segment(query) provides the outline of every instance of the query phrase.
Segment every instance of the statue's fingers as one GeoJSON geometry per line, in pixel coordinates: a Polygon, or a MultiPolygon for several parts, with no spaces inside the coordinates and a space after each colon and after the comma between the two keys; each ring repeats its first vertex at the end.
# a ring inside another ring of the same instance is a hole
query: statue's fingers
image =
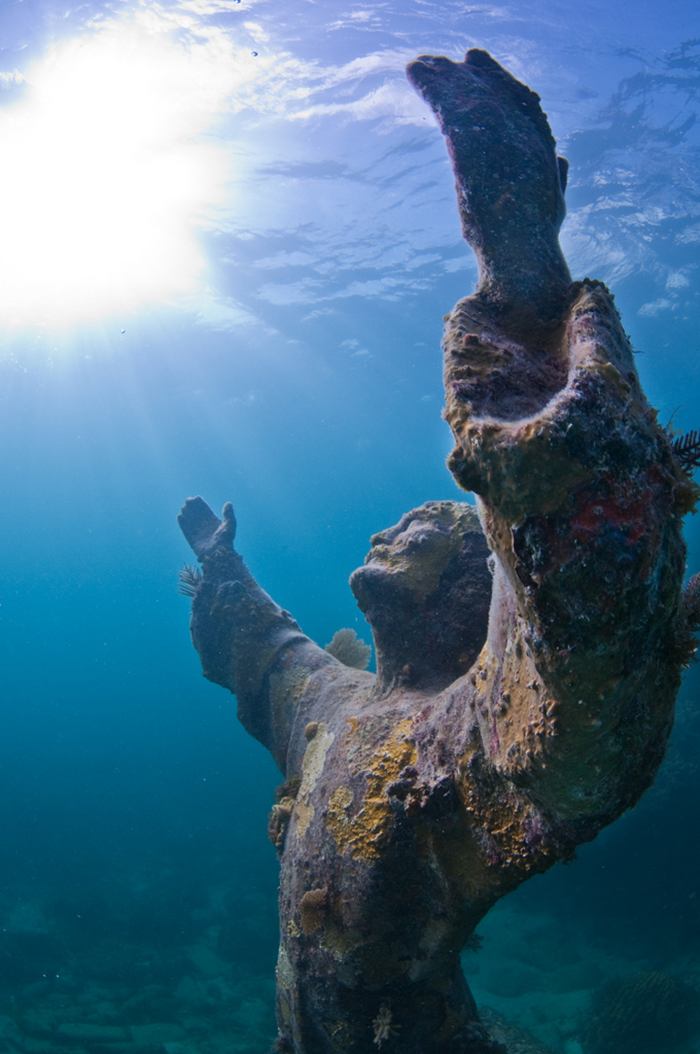
{"type": "Polygon", "coordinates": [[[200,558],[209,550],[221,525],[221,521],[216,516],[204,500],[200,497],[194,497],[186,500],[178,516],[178,523],[188,543],[196,554],[200,558]]]}
{"type": "Polygon", "coordinates": [[[215,541],[217,545],[222,545],[228,548],[232,548],[236,533],[237,525],[232,503],[227,501],[223,506],[221,515],[222,519],[216,531],[215,541]]]}

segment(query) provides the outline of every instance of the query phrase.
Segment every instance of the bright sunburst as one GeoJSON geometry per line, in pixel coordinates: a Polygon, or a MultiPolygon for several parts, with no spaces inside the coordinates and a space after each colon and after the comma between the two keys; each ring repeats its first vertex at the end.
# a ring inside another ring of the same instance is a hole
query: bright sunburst
{"type": "Polygon", "coordinates": [[[0,141],[4,145],[0,178],[0,323],[6,326],[35,322],[66,325],[136,308],[195,291],[205,263],[196,233],[206,211],[221,198],[226,176],[222,151],[201,138],[223,107],[230,84],[205,45],[187,44],[166,32],[149,32],[134,24],[114,25],[61,44],[28,71],[21,100],[0,110],[0,141]]]}

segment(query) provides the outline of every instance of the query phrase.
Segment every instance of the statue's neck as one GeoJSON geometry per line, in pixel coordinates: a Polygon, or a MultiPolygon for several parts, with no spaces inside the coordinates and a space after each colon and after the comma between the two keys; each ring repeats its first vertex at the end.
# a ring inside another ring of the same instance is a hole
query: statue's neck
{"type": "Polygon", "coordinates": [[[441,691],[465,672],[471,660],[463,659],[460,663],[459,648],[449,646],[433,628],[433,620],[428,616],[412,625],[404,620],[382,626],[372,626],[377,662],[377,689],[379,694],[385,695],[397,688],[407,688],[419,690],[441,691]]]}

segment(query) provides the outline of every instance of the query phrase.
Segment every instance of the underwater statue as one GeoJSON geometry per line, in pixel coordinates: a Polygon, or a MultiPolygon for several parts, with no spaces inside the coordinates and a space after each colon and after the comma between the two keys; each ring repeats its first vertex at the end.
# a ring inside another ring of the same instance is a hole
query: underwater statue
{"type": "Polygon", "coordinates": [[[304,635],[293,618],[261,589],[234,548],[235,517],[229,504],[219,520],[199,497],[186,501],[180,527],[202,565],[201,577],[192,575],[192,636],[207,677],[236,694],[240,721],[272,754],[285,777],[269,826],[281,857],[277,1050],[305,1054],[487,1054],[505,1050],[482,1023],[460,966],[460,950],[490,907],[526,879],[563,859],[638,800],[663,758],[682,667],[692,656],[700,609],[697,580],[683,600],[684,548],[680,518],[691,509],[698,493],[640,388],[631,349],[608,290],[597,280],[572,282],[558,243],[567,174],[536,96],[482,51],[473,50],[462,63],[424,56],[409,66],[408,77],[436,113],[454,166],[463,232],[479,261],[479,287],[447,316],[444,336],[446,416],[457,444],[447,463],[458,484],[477,495],[478,510],[458,502],[428,502],[373,538],[369,556],[349,582],[375,636],[377,675],[344,665],[304,635]]]}

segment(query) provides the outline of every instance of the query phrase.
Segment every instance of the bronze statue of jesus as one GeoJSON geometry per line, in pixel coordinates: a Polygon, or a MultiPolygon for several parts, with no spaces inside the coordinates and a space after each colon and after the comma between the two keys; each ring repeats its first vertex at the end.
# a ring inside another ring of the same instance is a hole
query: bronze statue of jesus
{"type": "Polygon", "coordinates": [[[635,802],[652,780],[665,748],[682,666],[693,652],[698,605],[684,605],[681,520],[698,495],[641,390],[629,344],[608,290],[597,281],[572,282],[559,246],[567,164],[559,157],[538,97],[478,49],[460,62],[425,56],[410,65],[407,75],[438,117],[454,167],[463,232],[479,259],[479,287],[447,316],[444,339],[446,416],[456,443],[448,464],[459,485],[476,493],[478,510],[459,502],[428,502],[373,538],[368,558],[349,580],[376,642],[377,674],[348,668],[305,636],[293,618],[261,589],[234,548],[235,520],[230,504],[218,519],[200,498],[187,500],[179,522],[203,569],[193,593],[192,634],[206,676],[234,692],[242,724],[270,750],[286,778],[270,822],[280,854],[280,949],[277,970],[278,1050],[300,1054],[493,1054],[502,1050],[483,1025],[459,964],[460,948],[498,898],[572,852],[635,802]]]}

